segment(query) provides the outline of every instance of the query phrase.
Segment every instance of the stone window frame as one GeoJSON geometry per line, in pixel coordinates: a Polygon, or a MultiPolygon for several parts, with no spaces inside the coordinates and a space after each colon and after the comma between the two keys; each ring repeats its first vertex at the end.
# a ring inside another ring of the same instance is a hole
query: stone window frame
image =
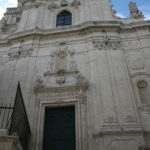
{"type": "Polygon", "coordinates": [[[69,27],[75,24],[75,16],[74,9],[68,6],[66,7],[62,7],[56,10],[55,11],[53,17],[52,27],[54,28],[58,28],[69,27]],[[72,15],[72,24],[68,26],[62,26],[56,27],[57,19],[57,15],[64,10],[69,11],[72,15]]]}
{"type": "Polygon", "coordinates": [[[64,10],[60,12],[57,16],[56,21],[56,27],[67,26],[71,26],[72,24],[72,13],[71,12],[64,9],[64,10]],[[60,16],[62,18],[63,16],[63,24],[57,23],[60,22],[60,16]],[[69,19],[66,19],[66,13],[68,18],[69,16],[69,19]],[[67,24],[65,23],[69,22],[69,24],[67,24]]]}
{"type": "Polygon", "coordinates": [[[46,108],[58,107],[73,106],[75,107],[75,125],[76,141],[76,150],[81,150],[81,142],[82,136],[81,129],[82,131],[81,127],[82,121],[81,115],[80,104],[79,99],[73,99],[69,100],[65,100],[60,102],[52,101],[41,101],[40,104],[38,118],[37,134],[36,145],[36,150],[42,150],[43,148],[43,141],[44,129],[44,125],[45,119],[44,121],[45,116],[45,112],[46,108]]]}

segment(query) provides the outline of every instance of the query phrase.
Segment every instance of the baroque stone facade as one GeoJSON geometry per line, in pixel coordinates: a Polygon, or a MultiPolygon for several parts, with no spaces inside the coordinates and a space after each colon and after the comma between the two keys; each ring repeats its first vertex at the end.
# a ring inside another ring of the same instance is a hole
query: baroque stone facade
{"type": "Polygon", "coordinates": [[[76,113],[76,150],[148,150],[150,146],[150,50],[150,21],[144,21],[144,17],[133,2],[129,3],[130,13],[130,18],[120,18],[115,15],[115,11],[113,10],[109,0],[48,0],[18,0],[18,8],[8,8],[3,19],[0,22],[0,103],[13,103],[18,81],[20,81],[28,117],[32,133],[29,150],[42,150],[43,144],[44,112],[46,107],[57,107],[74,105],[76,113]],[[56,27],[57,15],[64,10],[70,11],[72,18],[72,24],[69,26],[64,26],[56,27]]]}

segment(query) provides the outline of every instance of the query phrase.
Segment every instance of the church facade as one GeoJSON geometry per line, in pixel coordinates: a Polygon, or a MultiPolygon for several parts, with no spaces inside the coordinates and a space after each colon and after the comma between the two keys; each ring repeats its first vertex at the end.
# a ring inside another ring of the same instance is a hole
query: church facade
{"type": "Polygon", "coordinates": [[[135,3],[129,2],[130,18],[120,18],[116,16],[109,0],[18,0],[18,4],[17,8],[8,8],[3,18],[0,23],[0,103],[7,104],[14,102],[17,85],[19,80],[21,86],[22,92],[32,134],[31,135],[29,150],[60,150],[139,150],[147,150],[150,145],[150,21],[144,21],[144,16],[138,9],[135,3]]]}

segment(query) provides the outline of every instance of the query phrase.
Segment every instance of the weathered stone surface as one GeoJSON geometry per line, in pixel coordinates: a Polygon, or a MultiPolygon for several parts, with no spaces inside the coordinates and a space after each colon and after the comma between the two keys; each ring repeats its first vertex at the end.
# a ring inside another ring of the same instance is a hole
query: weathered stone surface
{"type": "Polygon", "coordinates": [[[17,136],[10,136],[8,135],[8,131],[6,130],[0,130],[0,150],[19,150],[17,144],[18,146],[19,141],[18,143],[18,139],[17,136]]]}
{"type": "MultiPolygon", "coordinates": [[[[32,1],[24,0],[19,0],[19,4],[17,8],[8,9],[3,19],[0,24],[0,103],[13,103],[18,81],[20,81],[25,104],[31,128],[32,134],[29,150],[42,150],[43,144],[44,113],[46,107],[58,107],[74,105],[76,110],[76,144],[77,150],[138,150],[150,147],[150,103],[149,99],[150,95],[150,36],[149,32],[150,26],[150,21],[144,21],[142,15],[137,9],[134,4],[130,3],[130,7],[132,15],[130,18],[123,19],[115,16],[110,4],[109,0],[70,1],[64,0],[50,1],[44,0],[40,1],[36,0],[32,1]],[[72,14],[72,26],[56,27],[56,22],[57,14],[63,10],[69,10],[72,14]]],[[[0,145],[4,147],[5,143],[0,145]]]]}

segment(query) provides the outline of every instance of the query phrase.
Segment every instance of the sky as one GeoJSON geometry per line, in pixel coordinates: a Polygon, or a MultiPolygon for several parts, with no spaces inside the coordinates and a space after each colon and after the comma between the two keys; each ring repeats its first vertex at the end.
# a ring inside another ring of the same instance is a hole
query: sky
{"type": "MultiPolygon", "coordinates": [[[[122,17],[124,18],[129,17],[129,12],[128,3],[131,1],[129,0],[111,0],[111,1],[114,6],[113,8],[117,11],[117,16],[122,17]]],[[[145,17],[145,20],[150,20],[150,0],[132,0],[134,3],[135,1],[140,11],[142,11],[145,17]]],[[[16,7],[17,5],[17,0],[0,0],[0,20],[3,16],[4,12],[5,12],[7,7],[16,7]]]]}

